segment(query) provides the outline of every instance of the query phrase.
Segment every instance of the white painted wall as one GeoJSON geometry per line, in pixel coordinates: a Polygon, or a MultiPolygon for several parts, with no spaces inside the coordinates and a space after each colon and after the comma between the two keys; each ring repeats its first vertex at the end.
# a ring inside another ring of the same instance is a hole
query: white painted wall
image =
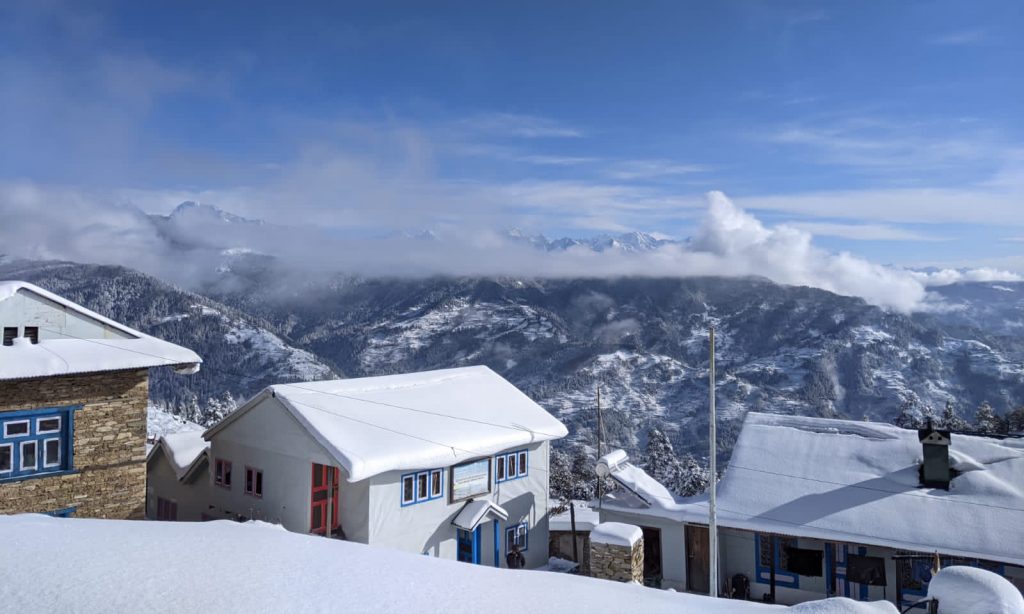
{"type": "Polygon", "coordinates": [[[672,588],[679,591],[686,591],[686,571],[685,526],[681,523],[649,515],[628,513],[623,511],[603,509],[600,514],[601,522],[620,522],[637,526],[661,529],[661,542],[663,579],[662,588],[672,588]]]}
{"type": "Polygon", "coordinates": [[[162,447],[159,447],[147,461],[147,479],[146,518],[157,519],[157,498],[161,497],[177,503],[177,521],[199,521],[206,512],[209,498],[209,485],[205,463],[195,471],[190,482],[184,483],[179,481],[162,447]]]}
{"type": "Polygon", "coordinates": [[[18,327],[18,336],[24,336],[24,326],[34,326],[39,327],[39,340],[57,339],[70,337],[92,339],[105,339],[130,338],[130,336],[116,329],[91,318],[86,317],[61,305],[26,290],[20,290],[12,296],[0,302],[0,327],[18,327]]]}
{"type": "MultiPolygon", "coordinates": [[[[449,467],[444,467],[444,494],[441,498],[405,506],[401,505],[401,477],[410,471],[395,471],[376,476],[370,480],[370,528],[369,543],[416,553],[428,553],[433,556],[452,559],[456,558],[456,529],[451,523],[466,501],[449,502],[449,467]]],[[[549,444],[544,442],[525,447],[529,452],[529,473],[525,477],[494,484],[492,475],[492,493],[479,498],[489,498],[509,512],[508,522],[499,522],[499,564],[504,568],[505,548],[505,528],[525,521],[529,525],[528,548],[524,553],[529,568],[543,566],[548,560],[548,466],[549,444]]],[[[492,521],[486,520],[481,529],[481,564],[494,565],[494,530],[492,521]]],[[[509,448],[506,453],[524,448],[509,448]]],[[[491,470],[493,474],[494,465],[492,456],[491,470]]]]}

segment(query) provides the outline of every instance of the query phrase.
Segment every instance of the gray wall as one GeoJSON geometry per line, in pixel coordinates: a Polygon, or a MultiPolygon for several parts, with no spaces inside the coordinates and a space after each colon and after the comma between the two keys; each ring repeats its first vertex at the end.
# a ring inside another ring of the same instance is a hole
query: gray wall
{"type": "Polygon", "coordinates": [[[14,326],[19,328],[18,335],[23,336],[25,326],[39,326],[39,340],[73,337],[77,338],[100,339],[132,338],[130,336],[95,319],[88,318],[29,291],[20,290],[12,296],[0,302],[0,328],[14,326]]]}
{"type": "Polygon", "coordinates": [[[205,463],[194,472],[190,482],[184,483],[179,481],[162,447],[158,447],[147,463],[146,518],[157,519],[157,498],[161,497],[177,503],[177,521],[199,521],[206,512],[209,498],[209,485],[205,463]]]}

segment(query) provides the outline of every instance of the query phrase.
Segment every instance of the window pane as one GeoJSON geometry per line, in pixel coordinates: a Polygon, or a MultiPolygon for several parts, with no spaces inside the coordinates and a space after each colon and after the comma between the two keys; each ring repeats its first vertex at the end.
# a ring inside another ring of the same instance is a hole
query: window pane
{"type": "Polygon", "coordinates": [[[403,478],[403,502],[406,503],[413,501],[415,496],[414,491],[414,481],[412,476],[407,476],[403,478]]]}
{"type": "Polygon", "coordinates": [[[323,522],[323,510],[321,506],[315,506],[312,511],[312,527],[314,530],[322,527],[324,523],[323,522]]]}
{"type": "Polygon", "coordinates": [[[506,459],[503,455],[497,458],[497,479],[501,480],[505,479],[505,463],[506,459]]]}
{"type": "Polygon", "coordinates": [[[25,442],[21,444],[21,469],[37,469],[37,444],[34,442],[25,442]]]}
{"type": "Polygon", "coordinates": [[[57,432],[60,430],[60,417],[54,417],[50,418],[39,419],[37,422],[37,434],[57,432]]]}
{"type": "Polygon", "coordinates": [[[11,443],[6,445],[0,445],[0,472],[8,472],[12,470],[13,455],[12,451],[12,447],[11,443]]]}
{"type": "Polygon", "coordinates": [[[255,494],[261,496],[263,489],[263,480],[262,471],[256,471],[255,488],[255,494]]]}
{"type": "Polygon", "coordinates": [[[434,471],[431,475],[431,496],[435,497],[440,495],[442,491],[442,475],[441,471],[434,471]]]}
{"type": "Polygon", "coordinates": [[[508,455],[508,476],[510,479],[517,476],[516,461],[516,454],[508,455]]]}
{"type": "Polygon", "coordinates": [[[313,474],[313,487],[321,487],[324,485],[323,472],[323,465],[314,465],[313,474]]]}
{"type": "Polygon", "coordinates": [[[50,467],[59,465],[61,461],[60,456],[60,439],[49,439],[44,442],[44,465],[50,467]]]}
{"type": "Polygon", "coordinates": [[[417,475],[417,483],[418,487],[417,492],[417,498],[423,499],[428,497],[428,492],[427,488],[428,484],[428,474],[422,473],[417,475]]]}
{"type": "Polygon", "coordinates": [[[224,486],[231,486],[231,462],[224,462],[224,486]]]}
{"type": "Polygon", "coordinates": [[[9,437],[27,435],[29,432],[29,423],[26,419],[22,421],[10,422],[4,423],[4,433],[5,437],[9,437]]]}
{"type": "Polygon", "coordinates": [[[252,493],[254,485],[253,475],[253,471],[250,469],[246,469],[245,485],[245,489],[246,493],[252,493]]]}
{"type": "Polygon", "coordinates": [[[527,452],[520,452],[518,456],[519,460],[519,464],[518,468],[521,475],[526,475],[528,463],[527,462],[527,452]]]}

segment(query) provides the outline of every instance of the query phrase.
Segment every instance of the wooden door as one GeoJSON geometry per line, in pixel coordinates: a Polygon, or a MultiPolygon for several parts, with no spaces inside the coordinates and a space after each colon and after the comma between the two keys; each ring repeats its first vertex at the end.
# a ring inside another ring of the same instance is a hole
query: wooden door
{"type": "Polygon", "coordinates": [[[331,532],[338,528],[338,470],[334,467],[313,463],[312,468],[311,493],[311,516],[310,533],[322,535],[327,535],[327,520],[330,515],[330,526],[331,532]]]}
{"type": "Polygon", "coordinates": [[[685,529],[685,535],[687,559],[687,590],[692,592],[708,594],[710,587],[709,532],[707,527],[687,525],[685,529]]]}

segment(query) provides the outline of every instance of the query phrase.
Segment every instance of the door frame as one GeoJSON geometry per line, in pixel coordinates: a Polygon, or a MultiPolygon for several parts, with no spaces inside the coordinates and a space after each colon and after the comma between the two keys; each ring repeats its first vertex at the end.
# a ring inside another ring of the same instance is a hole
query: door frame
{"type": "Polygon", "coordinates": [[[335,466],[312,463],[311,470],[310,495],[310,533],[318,535],[332,534],[339,526],[339,469],[335,466]],[[321,509],[321,517],[322,523],[318,526],[314,525],[314,515],[318,507],[321,509]],[[327,493],[322,502],[316,501],[316,495],[322,492],[327,493]],[[316,486],[318,473],[321,481],[321,486],[316,486]],[[330,528],[328,531],[328,516],[330,520],[330,528]]]}

